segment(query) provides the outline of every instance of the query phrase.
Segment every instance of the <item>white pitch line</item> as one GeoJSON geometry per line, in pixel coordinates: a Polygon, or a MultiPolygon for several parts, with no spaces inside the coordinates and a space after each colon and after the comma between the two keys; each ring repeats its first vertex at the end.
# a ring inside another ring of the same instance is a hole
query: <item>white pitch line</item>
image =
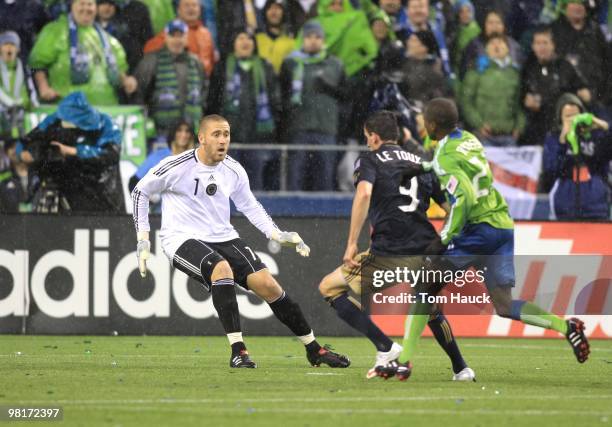
{"type": "MultiPolygon", "coordinates": [[[[342,408],[337,407],[328,409],[320,408],[310,408],[306,409],[302,407],[276,408],[238,407],[234,406],[226,408],[216,407],[187,408],[147,406],[132,406],[123,408],[119,410],[150,413],[157,412],[177,412],[199,414],[214,412],[221,413],[230,413],[234,415],[240,412],[245,412],[253,414],[268,414],[272,413],[293,414],[299,413],[308,414],[324,414],[361,415],[365,414],[382,415],[434,415],[471,416],[475,415],[486,416],[548,416],[608,417],[612,416],[612,412],[597,411],[555,410],[506,410],[484,409],[464,409],[459,406],[455,410],[441,409],[397,408],[392,409],[342,408]]],[[[79,410],[86,410],[97,409],[108,410],[109,406],[99,405],[92,407],[75,409],[79,410]]]]}
{"type": "Polygon", "coordinates": [[[330,373],[324,372],[308,372],[304,374],[306,375],[325,376],[342,376],[345,374],[338,373],[334,373],[328,372],[330,373]]]}
{"type": "MultiPolygon", "coordinates": [[[[528,345],[514,345],[510,343],[506,345],[496,344],[483,344],[461,343],[461,338],[459,340],[461,347],[476,348],[498,349],[509,350],[519,349],[521,350],[525,349],[532,350],[554,350],[565,351],[569,348],[566,346],[550,346],[528,345]]],[[[604,348],[597,348],[597,341],[591,341],[591,349],[595,352],[599,353],[600,352],[612,353],[612,349],[604,348]]]]}
{"type": "Polygon", "coordinates": [[[464,399],[464,401],[477,400],[539,400],[543,401],[550,400],[603,400],[612,399],[612,395],[594,395],[590,396],[576,395],[553,396],[541,395],[504,395],[474,396],[457,395],[443,396],[387,396],[383,397],[374,395],[361,397],[347,397],[303,398],[264,398],[210,399],[206,398],[196,399],[126,399],[106,400],[102,399],[68,400],[24,400],[15,402],[19,404],[46,404],[69,405],[109,405],[166,404],[170,405],[191,404],[222,404],[251,403],[285,403],[289,402],[312,403],[357,402],[382,402],[437,401],[464,399]]]}

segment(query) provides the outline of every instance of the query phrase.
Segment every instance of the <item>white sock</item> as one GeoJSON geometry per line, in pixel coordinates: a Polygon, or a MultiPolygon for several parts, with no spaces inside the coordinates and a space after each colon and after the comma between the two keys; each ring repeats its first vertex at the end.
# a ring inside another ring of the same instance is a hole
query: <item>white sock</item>
{"type": "Polygon", "coordinates": [[[231,333],[227,334],[228,339],[230,344],[231,345],[238,342],[243,342],[242,332],[235,332],[233,333],[231,333]]]}
{"type": "Polygon", "coordinates": [[[315,337],[313,331],[311,330],[312,331],[308,334],[303,336],[298,336],[298,339],[305,345],[307,345],[314,341],[315,341],[315,337]]]}

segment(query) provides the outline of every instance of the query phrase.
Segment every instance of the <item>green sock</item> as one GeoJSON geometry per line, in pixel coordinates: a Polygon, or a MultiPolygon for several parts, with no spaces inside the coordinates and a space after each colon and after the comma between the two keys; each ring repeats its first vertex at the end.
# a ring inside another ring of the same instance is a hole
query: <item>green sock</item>
{"type": "Polygon", "coordinates": [[[519,320],[527,324],[537,326],[548,329],[552,329],[557,331],[564,335],[567,333],[567,322],[563,319],[542,309],[536,305],[530,302],[524,302],[521,307],[519,320]]]}
{"type": "Polygon", "coordinates": [[[405,329],[403,343],[402,342],[403,349],[399,359],[400,363],[406,363],[412,359],[423,331],[428,322],[431,305],[427,303],[416,303],[411,310],[411,313],[407,315],[405,323],[405,329]]]}

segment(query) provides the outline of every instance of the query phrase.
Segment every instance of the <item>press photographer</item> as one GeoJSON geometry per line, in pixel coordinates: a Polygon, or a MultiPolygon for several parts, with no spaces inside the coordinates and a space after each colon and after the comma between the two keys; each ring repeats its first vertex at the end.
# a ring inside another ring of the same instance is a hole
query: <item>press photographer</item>
{"type": "Polygon", "coordinates": [[[34,211],[42,213],[75,212],[125,212],[120,182],[119,167],[121,132],[112,122],[110,116],[99,112],[90,105],[82,92],[76,92],[65,97],[59,105],[56,112],[50,115],[20,141],[17,146],[17,154],[21,160],[29,164],[32,171],[40,177],[40,185],[35,194],[33,204],[34,211]]]}
{"type": "Polygon", "coordinates": [[[610,161],[612,157],[612,147],[609,123],[587,112],[581,100],[573,94],[564,94],[557,103],[557,130],[548,134],[544,145],[543,162],[544,172],[549,181],[554,183],[550,192],[551,216],[555,219],[609,219],[610,213],[608,175],[610,161]]]}

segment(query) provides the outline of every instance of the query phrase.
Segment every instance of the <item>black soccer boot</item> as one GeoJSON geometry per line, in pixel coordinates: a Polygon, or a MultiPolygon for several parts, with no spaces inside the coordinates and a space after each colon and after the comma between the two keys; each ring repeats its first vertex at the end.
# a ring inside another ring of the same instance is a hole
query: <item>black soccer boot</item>
{"type": "Polygon", "coordinates": [[[230,368],[257,368],[256,363],[251,360],[247,351],[242,349],[238,354],[232,354],[230,361],[230,368]]]}
{"type": "Polygon", "coordinates": [[[405,381],[411,376],[412,370],[412,366],[411,362],[402,363],[397,360],[395,360],[383,366],[378,366],[375,368],[378,376],[386,380],[395,376],[401,381],[405,381]]]}
{"type": "Polygon", "coordinates": [[[576,318],[567,319],[568,332],[567,330],[566,338],[570,344],[579,363],[583,363],[587,360],[590,353],[590,347],[584,331],[584,323],[580,320],[576,318]]]}
{"type": "Polygon", "coordinates": [[[329,345],[324,345],[326,346],[320,348],[317,352],[307,352],[307,358],[310,364],[315,367],[319,367],[321,364],[325,364],[332,368],[345,368],[349,367],[351,362],[348,357],[331,351],[329,345]]]}

